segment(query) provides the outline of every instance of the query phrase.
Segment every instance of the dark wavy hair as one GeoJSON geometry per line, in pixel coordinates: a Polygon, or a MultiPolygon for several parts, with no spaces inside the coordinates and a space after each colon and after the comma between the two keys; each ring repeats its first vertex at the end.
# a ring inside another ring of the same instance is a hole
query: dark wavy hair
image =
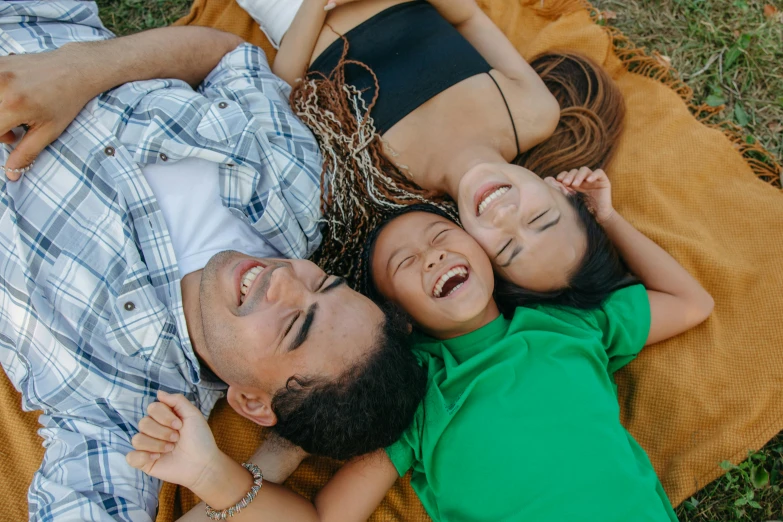
{"type": "Polygon", "coordinates": [[[375,349],[363,360],[355,364],[333,381],[317,377],[294,376],[274,395],[272,408],[279,422],[272,428],[281,437],[302,448],[309,453],[344,460],[386,447],[397,441],[410,424],[426,390],[427,372],[411,351],[409,340],[409,323],[404,313],[395,306],[388,304],[383,307],[385,319],[377,335],[375,349]]]}
{"type": "Polygon", "coordinates": [[[579,220],[586,234],[587,246],[585,253],[577,268],[570,275],[567,286],[557,290],[542,292],[531,291],[495,276],[495,299],[502,313],[508,317],[513,315],[515,309],[521,306],[550,305],[586,309],[599,308],[611,293],[638,282],[636,278],[629,274],[628,270],[611,240],[588,208],[584,194],[575,194],[567,198],[576,211],[579,220]]]}

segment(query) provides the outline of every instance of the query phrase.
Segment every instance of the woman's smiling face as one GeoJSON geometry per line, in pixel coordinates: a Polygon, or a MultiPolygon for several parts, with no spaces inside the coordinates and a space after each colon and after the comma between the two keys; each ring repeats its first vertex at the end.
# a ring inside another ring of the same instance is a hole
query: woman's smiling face
{"type": "Polygon", "coordinates": [[[580,222],[576,211],[567,198],[567,190],[553,178],[542,179],[525,168],[505,163],[477,165],[464,175],[459,186],[458,202],[460,218],[465,229],[481,246],[492,261],[493,267],[502,278],[529,290],[544,292],[567,287],[570,274],[576,269],[584,255],[587,243],[585,231],[580,222]]]}
{"type": "Polygon", "coordinates": [[[470,332],[496,318],[498,313],[493,300],[494,278],[491,264],[482,248],[463,230],[451,221],[435,214],[413,211],[395,218],[382,229],[375,243],[371,259],[371,268],[374,283],[381,295],[402,307],[422,330],[437,338],[446,339],[470,332]]]}

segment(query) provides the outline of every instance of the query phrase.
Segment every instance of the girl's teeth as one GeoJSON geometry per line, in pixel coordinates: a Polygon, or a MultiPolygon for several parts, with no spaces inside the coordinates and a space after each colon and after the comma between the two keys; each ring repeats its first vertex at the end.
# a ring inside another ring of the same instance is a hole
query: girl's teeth
{"type": "MultiPolygon", "coordinates": [[[[450,270],[441,277],[436,284],[433,293],[433,297],[440,298],[443,287],[448,280],[452,277],[459,275],[466,275],[468,272],[465,267],[457,267],[450,270]]],[[[460,283],[455,289],[463,285],[465,283],[460,283]]],[[[449,294],[453,293],[454,289],[452,289],[449,294]]]]}

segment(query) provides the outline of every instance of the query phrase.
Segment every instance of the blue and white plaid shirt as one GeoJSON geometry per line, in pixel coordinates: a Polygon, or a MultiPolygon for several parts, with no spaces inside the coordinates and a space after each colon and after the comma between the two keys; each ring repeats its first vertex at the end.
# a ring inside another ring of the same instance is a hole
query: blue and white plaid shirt
{"type": "MultiPolygon", "coordinates": [[[[187,334],[180,290],[180,278],[170,237],[157,202],[138,166],[195,157],[218,163],[223,203],[257,230],[260,237],[286,257],[307,257],[318,244],[320,158],[315,140],[288,106],[289,87],[271,73],[262,50],[245,44],[227,55],[196,92],[183,82],[170,80],[143,81],[121,86],[92,101],[56,142],[46,148],[20,183],[9,183],[0,175],[0,363],[23,397],[25,410],[44,410],[40,420],[47,453],[28,493],[32,520],[152,520],[156,514],[159,482],[128,466],[124,458],[140,420],[159,389],[183,393],[207,415],[224,387],[203,375],[187,334]]],[[[0,2],[0,54],[42,52],[69,42],[112,38],[99,20],[95,3],[58,0],[54,2],[0,2]]],[[[0,164],[4,163],[8,150],[0,150],[0,164]]]]}

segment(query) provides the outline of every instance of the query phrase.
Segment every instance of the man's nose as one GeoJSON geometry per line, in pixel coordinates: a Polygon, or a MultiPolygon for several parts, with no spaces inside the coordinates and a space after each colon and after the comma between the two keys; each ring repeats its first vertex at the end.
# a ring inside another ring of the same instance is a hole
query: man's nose
{"type": "Polygon", "coordinates": [[[274,271],[271,276],[269,287],[267,291],[267,300],[271,303],[276,303],[296,306],[305,298],[308,292],[305,286],[296,275],[290,267],[281,267],[274,271]]]}
{"type": "Polygon", "coordinates": [[[430,250],[427,255],[425,268],[429,271],[437,267],[446,257],[447,253],[441,250],[430,250]]]}

